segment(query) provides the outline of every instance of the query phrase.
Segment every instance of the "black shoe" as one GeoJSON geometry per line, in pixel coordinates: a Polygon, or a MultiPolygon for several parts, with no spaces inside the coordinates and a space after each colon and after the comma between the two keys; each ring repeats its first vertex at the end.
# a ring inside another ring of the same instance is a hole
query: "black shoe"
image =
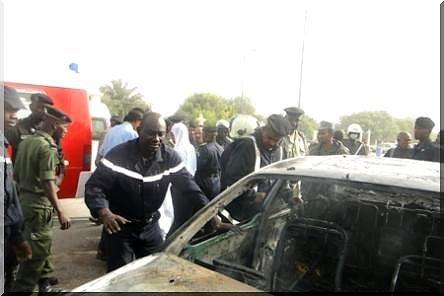
{"type": "Polygon", "coordinates": [[[55,287],[53,286],[58,284],[58,279],[54,277],[49,277],[51,278],[44,278],[40,279],[38,284],[39,290],[39,294],[52,293],[60,293],[64,291],[59,287],[55,287]]]}

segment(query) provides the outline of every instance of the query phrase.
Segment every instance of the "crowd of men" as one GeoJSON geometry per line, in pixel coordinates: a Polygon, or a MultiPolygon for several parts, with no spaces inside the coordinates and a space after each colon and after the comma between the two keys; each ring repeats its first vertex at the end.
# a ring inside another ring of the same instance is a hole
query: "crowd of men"
{"type": "MultiPolygon", "coordinates": [[[[316,142],[309,145],[298,126],[305,111],[294,106],[284,109],[285,115],[271,114],[264,125],[249,115],[239,115],[228,121],[221,119],[213,126],[187,126],[183,120],[175,116],[165,119],[158,113],[132,108],[122,121],[115,117],[113,124],[102,137],[97,159],[97,167],[85,186],[85,202],[93,217],[103,224],[102,237],[98,249],[107,264],[107,270],[111,271],[141,257],[151,254],[161,247],[165,238],[225,189],[243,177],[262,167],[283,159],[309,155],[328,155],[343,154],[368,155],[370,149],[362,140],[362,128],[356,124],[349,125],[346,135],[341,131],[335,131],[331,123],[322,120],[318,128],[316,142]],[[166,227],[159,225],[159,218],[172,212],[170,224],[166,227]],[[170,197],[171,201],[170,210],[166,204],[170,197]]],[[[5,170],[5,290],[32,293],[36,287],[42,292],[61,291],[57,286],[51,254],[53,212],[57,214],[61,229],[70,229],[69,213],[65,212],[57,198],[57,190],[63,179],[64,158],[60,143],[71,120],[69,115],[53,106],[52,98],[42,94],[31,95],[31,116],[17,121],[16,112],[24,107],[15,90],[4,86],[5,114],[5,146],[2,153],[5,170]],[[6,151],[11,144],[13,155],[12,162],[6,151]]],[[[431,161],[440,161],[440,137],[435,144],[430,141],[430,134],[434,126],[433,120],[420,116],[415,122],[414,135],[419,143],[410,148],[411,137],[407,131],[401,131],[398,136],[398,146],[388,151],[384,156],[431,161]]],[[[247,219],[258,210],[270,185],[264,181],[229,204],[226,209],[232,218],[241,221],[247,219]]],[[[235,227],[216,216],[201,231],[226,231],[235,227]]],[[[296,192],[298,184],[292,184],[296,192]]]]}

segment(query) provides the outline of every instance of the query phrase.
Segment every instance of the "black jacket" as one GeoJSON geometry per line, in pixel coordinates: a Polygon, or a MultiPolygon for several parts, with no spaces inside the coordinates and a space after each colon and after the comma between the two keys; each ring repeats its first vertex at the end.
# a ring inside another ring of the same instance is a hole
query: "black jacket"
{"type": "Polygon", "coordinates": [[[5,146],[1,145],[1,161],[3,166],[4,172],[4,221],[4,226],[9,228],[8,234],[9,236],[7,239],[13,244],[20,243],[18,242],[24,241],[24,236],[22,232],[23,220],[23,216],[14,180],[13,179],[13,168],[11,160],[5,148],[8,144],[7,140],[3,136],[0,131],[0,138],[4,139],[5,146]]]}
{"type": "Polygon", "coordinates": [[[413,149],[413,154],[412,158],[416,160],[439,162],[440,160],[440,149],[432,144],[432,142],[428,139],[427,139],[415,145],[413,149]]]}
{"type": "MultiPolygon", "coordinates": [[[[245,176],[251,173],[255,170],[256,156],[255,142],[260,156],[260,168],[282,159],[282,149],[279,145],[271,149],[265,149],[262,140],[260,129],[257,129],[252,136],[254,137],[255,141],[247,137],[236,139],[233,143],[229,144],[222,154],[221,161],[222,170],[221,173],[221,191],[225,190],[226,188],[245,176]]],[[[239,221],[251,218],[259,209],[260,205],[253,203],[255,196],[255,192],[252,190],[246,192],[243,196],[234,200],[226,207],[232,217],[239,221]]],[[[258,192],[267,192],[271,185],[270,180],[258,183],[258,192]]]]}
{"type": "Polygon", "coordinates": [[[138,138],[119,145],[109,151],[86,184],[85,189],[85,201],[93,216],[98,217],[98,209],[109,208],[112,212],[132,221],[147,221],[157,212],[164,200],[169,183],[177,193],[177,198],[186,199],[197,198],[208,201],[186,169],[179,156],[175,151],[162,145],[153,158],[149,160],[144,160],[139,149],[138,138]]]}

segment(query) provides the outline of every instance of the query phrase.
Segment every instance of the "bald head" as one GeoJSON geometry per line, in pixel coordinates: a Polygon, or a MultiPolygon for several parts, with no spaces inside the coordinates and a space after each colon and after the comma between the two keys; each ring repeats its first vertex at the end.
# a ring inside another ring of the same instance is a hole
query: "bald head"
{"type": "Polygon", "coordinates": [[[141,151],[144,157],[150,157],[154,155],[160,147],[161,143],[161,139],[165,136],[166,130],[166,122],[159,113],[152,112],[148,112],[143,116],[142,126],[139,139],[139,143],[141,151]]]}
{"type": "Polygon", "coordinates": [[[409,148],[409,145],[411,140],[411,136],[408,132],[402,131],[398,134],[397,138],[397,142],[399,147],[403,149],[405,149],[409,148]]]}

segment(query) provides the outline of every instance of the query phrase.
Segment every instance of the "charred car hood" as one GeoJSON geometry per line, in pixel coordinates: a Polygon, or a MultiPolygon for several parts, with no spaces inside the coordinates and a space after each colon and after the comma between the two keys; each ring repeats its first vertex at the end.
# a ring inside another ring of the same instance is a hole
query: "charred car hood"
{"type": "Polygon", "coordinates": [[[260,290],[198,265],[174,255],[166,253],[158,253],[142,258],[92,281],[72,290],[72,292],[224,292],[228,291],[247,292],[256,292],[260,290]]]}

